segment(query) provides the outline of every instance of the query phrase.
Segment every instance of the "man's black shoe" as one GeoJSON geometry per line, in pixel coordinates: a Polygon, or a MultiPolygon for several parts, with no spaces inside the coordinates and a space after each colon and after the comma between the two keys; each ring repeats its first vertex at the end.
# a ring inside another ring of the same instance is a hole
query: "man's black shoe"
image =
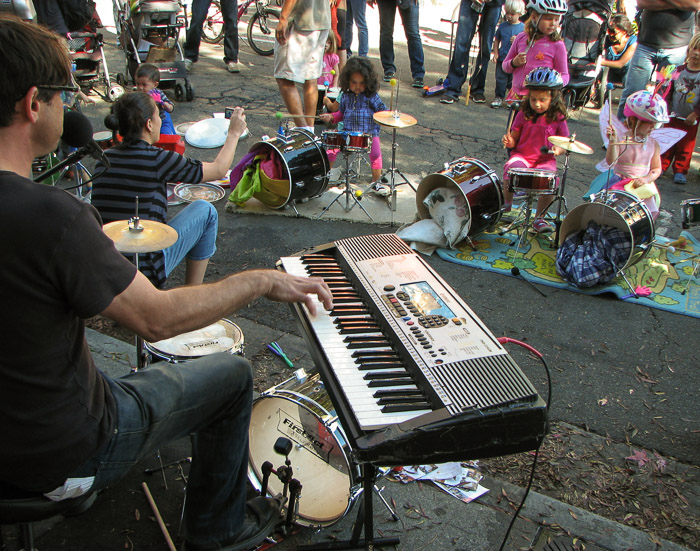
{"type": "MultiPolygon", "coordinates": [[[[247,551],[255,547],[271,534],[276,525],[281,521],[280,510],[280,502],[275,499],[259,496],[249,500],[246,504],[245,522],[239,534],[231,540],[220,542],[220,547],[210,548],[219,551],[247,551]]],[[[208,551],[207,549],[186,542],[183,547],[183,551],[208,551]]]]}
{"type": "Polygon", "coordinates": [[[384,82],[388,82],[393,78],[395,77],[395,73],[391,72],[388,72],[384,74],[383,78],[384,82]]]}
{"type": "Polygon", "coordinates": [[[419,77],[418,78],[414,78],[412,83],[412,87],[417,88],[423,88],[424,86],[424,79],[419,77]]]}

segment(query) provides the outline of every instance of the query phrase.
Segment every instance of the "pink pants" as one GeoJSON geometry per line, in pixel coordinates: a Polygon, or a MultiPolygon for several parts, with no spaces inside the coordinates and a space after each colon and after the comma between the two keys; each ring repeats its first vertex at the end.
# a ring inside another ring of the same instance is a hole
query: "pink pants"
{"type": "MultiPolygon", "coordinates": [[[[372,138],[370,153],[370,162],[372,170],[382,170],[382,156],[380,146],[380,140],[378,136],[372,138]]],[[[328,158],[331,165],[333,165],[340,149],[332,149],[327,151],[328,158]]]]}

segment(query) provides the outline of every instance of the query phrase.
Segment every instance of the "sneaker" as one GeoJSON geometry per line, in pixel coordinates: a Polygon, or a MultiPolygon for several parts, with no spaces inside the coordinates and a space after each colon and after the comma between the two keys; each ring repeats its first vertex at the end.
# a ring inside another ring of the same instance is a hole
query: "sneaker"
{"type": "Polygon", "coordinates": [[[377,195],[381,197],[388,197],[391,193],[389,186],[387,186],[377,181],[370,185],[369,191],[373,192],[377,195]]]}
{"type": "Polygon", "coordinates": [[[546,221],[542,218],[538,218],[533,222],[532,227],[533,231],[537,233],[548,233],[553,231],[553,227],[546,221]]]}
{"type": "Polygon", "coordinates": [[[501,107],[503,102],[503,99],[499,97],[496,97],[490,106],[495,109],[501,107]]]}
{"type": "Polygon", "coordinates": [[[484,95],[485,94],[478,93],[471,96],[471,100],[475,103],[485,103],[486,99],[484,95]]]}
{"type": "Polygon", "coordinates": [[[230,61],[226,63],[226,65],[228,72],[233,73],[239,73],[240,71],[240,67],[238,62],[236,61],[230,61]]]}
{"type": "Polygon", "coordinates": [[[454,103],[458,100],[452,96],[446,94],[440,99],[440,103],[447,104],[452,104],[454,103]]]}
{"type": "Polygon", "coordinates": [[[187,72],[191,71],[194,62],[190,59],[185,59],[184,62],[185,68],[187,72]]]}
{"type": "Polygon", "coordinates": [[[386,72],[383,77],[384,82],[390,82],[391,79],[395,77],[395,73],[393,72],[386,72]]]}
{"type": "Polygon", "coordinates": [[[414,78],[412,83],[412,87],[417,88],[423,88],[424,86],[424,79],[420,77],[416,78],[414,78]]]}
{"type": "Polygon", "coordinates": [[[246,551],[257,546],[270,535],[277,524],[282,520],[280,514],[280,505],[277,500],[261,496],[249,500],[246,504],[245,520],[242,529],[235,538],[220,543],[218,547],[205,548],[186,542],[182,549],[189,551],[205,551],[216,549],[220,551],[246,551]]]}
{"type": "Polygon", "coordinates": [[[687,178],[685,174],[681,173],[675,173],[673,177],[673,181],[674,183],[683,185],[687,183],[687,178]]]}

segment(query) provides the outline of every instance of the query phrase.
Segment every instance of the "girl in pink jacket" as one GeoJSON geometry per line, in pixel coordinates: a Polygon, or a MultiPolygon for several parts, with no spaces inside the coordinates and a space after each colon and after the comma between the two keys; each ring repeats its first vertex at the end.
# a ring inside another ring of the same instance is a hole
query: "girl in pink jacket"
{"type": "Polygon", "coordinates": [[[538,67],[548,67],[557,71],[561,76],[564,86],[568,83],[569,79],[567,53],[565,45],[559,33],[559,27],[561,16],[567,12],[568,6],[566,0],[530,0],[527,5],[529,16],[525,24],[525,30],[516,37],[502,65],[504,72],[513,74],[512,88],[507,101],[519,101],[527,95],[527,90],[524,83],[526,76],[534,69],[538,67]]]}

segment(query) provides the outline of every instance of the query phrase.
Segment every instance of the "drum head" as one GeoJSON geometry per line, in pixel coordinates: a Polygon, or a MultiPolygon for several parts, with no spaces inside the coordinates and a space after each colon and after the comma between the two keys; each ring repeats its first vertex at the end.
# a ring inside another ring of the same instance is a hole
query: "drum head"
{"type": "MultiPolygon", "coordinates": [[[[230,121],[224,118],[210,118],[198,122],[191,125],[185,132],[185,139],[188,144],[200,148],[214,148],[221,147],[225,143],[228,132],[230,121]]],[[[239,139],[243,139],[250,134],[247,128],[239,139]]]]}
{"type": "MultiPolygon", "coordinates": [[[[262,478],[261,466],[266,461],[281,463],[281,458],[274,450],[274,445],[278,438],[283,437],[292,441],[293,447],[289,456],[295,477],[303,485],[299,503],[299,524],[311,526],[327,526],[342,518],[348,509],[350,502],[350,471],[343,447],[344,442],[337,439],[342,437],[339,431],[333,431],[310,409],[296,401],[292,395],[286,397],[272,395],[264,395],[253,403],[249,434],[249,475],[253,484],[259,489],[262,478]]],[[[269,479],[268,492],[273,495],[281,494],[284,485],[273,475],[269,479]]]]}
{"type": "Polygon", "coordinates": [[[241,353],[244,345],[243,333],[237,325],[226,319],[223,319],[206,327],[152,343],[146,342],[144,343],[147,350],[158,357],[174,363],[221,352],[225,352],[233,354],[241,353]]]}

